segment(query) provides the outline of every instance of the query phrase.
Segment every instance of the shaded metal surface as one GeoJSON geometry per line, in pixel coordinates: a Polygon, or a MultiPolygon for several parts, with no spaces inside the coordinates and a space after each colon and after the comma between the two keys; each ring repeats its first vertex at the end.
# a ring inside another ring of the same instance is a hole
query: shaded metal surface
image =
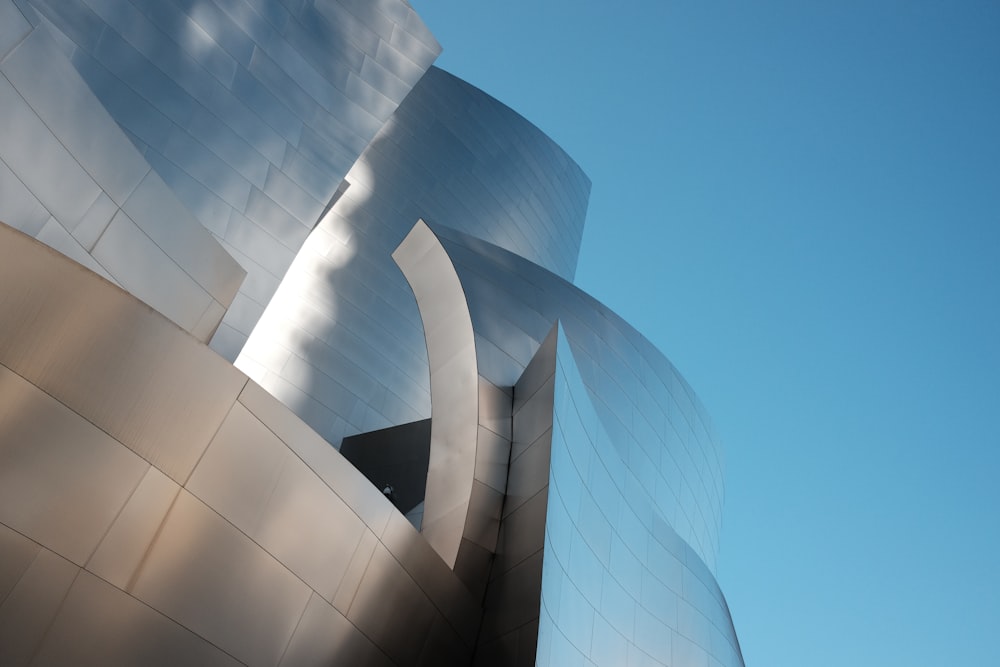
{"type": "Polygon", "coordinates": [[[506,496],[499,525],[499,536],[485,593],[483,625],[477,644],[474,664],[478,666],[534,664],[540,604],[541,579],[553,412],[553,383],[557,353],[557,326],[553,328],[513,389],[512,433],[513,437],[506,496]]]}
{"type": "Polygon", "coordinates": [[[30,8],[1,0],[6,41],[0,44],[0,108],[7,124],[0,140],[0,218],[119,284],[201,339],[208,341],[234,297],[246,273],[177,200],[111,116],[51,36],[30,8]]]}
{"type": "Polygon", "coordinates": [[[244,664],[167,617],[83,569],[72,584],[61,608],[31,664],[51,666],[72,665],[100,667],[110,665],[171,667],[177,665],[204,665],[214,667],[233,667],[244,664]]]}

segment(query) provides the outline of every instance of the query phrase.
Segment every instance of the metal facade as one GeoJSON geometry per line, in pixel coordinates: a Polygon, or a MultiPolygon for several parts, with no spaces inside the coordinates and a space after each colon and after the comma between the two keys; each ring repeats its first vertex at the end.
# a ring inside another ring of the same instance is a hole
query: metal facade
{"type": "Polygon", "coordinates": [[[614,313],[572,284],[591,182],[545,134],[497,100],[431,64],[441,48],[405,0],[0,0],[0,216],[0,353],[0,664],[497,665],[656,665],[714,667],[743,665],[728,607],[715,579],[723,496],[723,453],[710,420],[691,388],[657,348],[614,313]],[[346,436],[357,446],[377,442],[390,457],[380,475],[415,475],[406,439],[430,430],[426,480],[406,478],[407,506],[400,509],[336,450],[346,436]]]}
{"type": "Polygon", "coordinates": [[[248,273],[212,342],[212,348],[231,360],[235,358],[302,243],[340,187],[342,177],[440,52],[438,44],[405,0],[275,2],[271,0],[175,1],[149,0],[26,0],[16,3],[24,11],[21,20],[46,27],[71,63],[148,163],[200,223],[223,245],[248,273]]]}

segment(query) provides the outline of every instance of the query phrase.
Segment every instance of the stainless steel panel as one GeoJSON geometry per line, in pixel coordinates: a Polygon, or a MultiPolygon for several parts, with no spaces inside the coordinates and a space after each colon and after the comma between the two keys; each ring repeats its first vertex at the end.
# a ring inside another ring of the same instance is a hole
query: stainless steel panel
{"type": "Polygon", "coordinates": [[[470,498],[469,515],[464,532],[464,538],[484,548],[490,555],[495,551],[500,523],[504,494],[476,480],[473,485],[473,489],[470,498]]]}
{"type": "Polygon", "coordinates": [[[542,548],[546,522],[546,513],[548,502],[547,491],[543,489],[513,512],[503,518],[495,562],[491,576],[495,577],[505,572],[542,548]]]}
{"type": "Polygon", "coordinates": [[[185,129],[175,128],[155,146],[159,153],[230,206],[238,210],[245,210],[252,186],[250,182],[224,161],[219,158],[203,144],[190,136],[185,129]]]}
{"type": "Polygon", "coordinates": [[[381,543],[412,578],[430,601],[445,618],[453,629],[471,645],[474,641],[478,625],[478,602],[440,557],[399,512],[393,514],[381,538],[381,543]]]}
{"type": "Polygon", "coordinates": [[[282,441],[244,407],[237,402],[226,417],[184,487],[249,536],[254,537],[278,479],[291,454],[282,441]]]}
{"type": "Polygon", "coordinates": [[[455,641],[453,629],[440,617],[436,616],[415,664],[418,667],[436,667],[440,665],[470,665],[472,656],[472,646],[455,641]]]}
{"type": "Polygon", "coordinates": [[[560,611],[557,623],[560,632],[585,656],[590,650],[595,610],[587,601],[575,584],[573,573],[567,572],[568,581],[561,587],[560,611]]]}
{"type": "Polygon", "coordinates": [[[327,667],[331,665],[367,665],[388,667],[393,664],[385,654],[340,613],[315,594],[311,598],[280,663],[289,667],[327,667]]]}
{"type": "Polygon", "coordinates": [[[479,421],[481,426],[487,428],[495,434],[509,441],[511,437],[512,398],[510,389],[504,390],[481,377],[479,377],[479,421]]]}
{"type": "MultiPolygon", "coordinates": [[[[669,363],[618,317],[536,262],[567,278],[574,272],[589,182],[567,156],[528,124],[484,94],[434,69],[412,90],[348,176],[352,190],[338,200],[288,281],[306,296],[281,294],[249,368],[335,445],[347,433],[428,416],[427,370],[437,375],[448,365],[426,361],[418,314],[388,254],[420,215],[477,235],[441,229],[442,247],[451,255],[471,313],[479,374],[512,385],[555,319],[566,323],[558,348],[571,379],[560,404],[538,412],[556,413],[545,557],[560,558],[574,580],[595,581],[595,560],[578,558],[592,547],[630,599],[642,601],[659,622],[670,612],[655,608],[666,583],[683,589],[704,619],[727,625],[711,575],[718,539],[722,461],[705,412],[669,363]],[[652,573],[636,596],[636,580],[621,569],[652,573]],[[264,352],[270,341],[281,347],[279,355],[264,352]],[[563,354],[566,340],[579,359],[563,354]]],[[[206,337],[235,293],[239,274],[212,260],[210,238],[173,198],[178,196],[206,227],[240,245],[247,267],[265,277],[248,285],[220,328],[217,347],[234,356],[315,219],[300,219],[325,201],[324,179],[335,185],[381,124],[368,110],[384,118],[437,54],[437,45],[404,2],[342,0],[319,16],[309,3],[259,5],[256,12],[210,4],[189,15],[178,5],[136,0],[129,6],[108,2],[33,2],[65,35],[61,46],[97,95],[169,183],[139,205],[142,184],[125,210],[157,245],[214,297],[193,310],[188,329],[206,337]],[[295,154],[322,167],[308,173],[285,154],[290,140],[295,154]],[[274,168],[265,178],[265,156],[274,168]]],[[[207,412],[184,403],[188,386],[172,369],[133,357],[122,365],[100,344],[89,367],[95,324],[77,338],[40,336],[49,349],[72,349],[55,359],[63,378],[92,377],[65,360],[76,356],[86,371],[106,365],[91,404],[51,378],[40,384],[182,481],[233,401],[228,393],[207,412]],[[155,447],[128,433],[150,414],[153,398],[205,428],[153,420],[148,429],[164,432],[155,447]],[[137,365],[166,378],[162,394],[149,393],[123,369],[137,365]]],[[[399,536],[394,510],[318,436],[309,432],[286,443],[367,523],[390,543],[399,536]]],[[[23,223],[56,245],[75,233],[85,252],[100,236],[108,198],[102,194],[93,203],[81,202],[84,218],[23,223]]],[[[539,626],[547,656],[584,663],[597,643],[577,651],[559,628],[563,604],[539,626]]],[[[331,582],[300,557],[313,543],[285,531],[301,523],[275,522],[273,541],[303,577],[331,582]]],[[[144,328],[129,326],[100,298],[97,316],[131,335],[112,338],[120,349],[156,358],[159,346],[143,346],[144,328]]],[[[501,491],[501,444],[482,440],[471,478],[501,491]]],[[[495,496],[484,497],[458,546],[488,541],[495,496]]],[[[280,495],[297,516],[331,497],[318,483],[306,494],[290,481],[280,495]]],[[[392,548],[423,586],[441,575],[414,565],[410,532],[392,548]]],[[[25,368],[47,369],[31,350],[7,343],[0,330],[0,355],[10,351],[25,368]]],[[[269,428],[308,429],[260,400],[269,428]]],[[[414,659],[431,661],[433,639],[450,624],[434,620],[414,659]]],[[[361,545],[334,556],[349,571],[371,560],[361,545]]],[[[472,440],[505,425],[484,404],[472,440]]],[[[427,331],[445,347],[464,350],[449,322],[427,331]]],[[[349,581],[327,594],[347,605],[355,598],[349,581]]],[[[44,321],[61,331],[67,300],[44,321]]],[[[515,457],[536,438],[522,434],[515,457]]],[[[654,660],[632,646],[629,659],[654,660]]],[[[483,555],[470,549],[462,567],[483,555]]],[[[63,245],[86,261],[76,245],[63,245]]],[[[531,515],[535,530],[545,516],[531,515]]]]}
{"type": "Polygon", "coordinates": [[[635,610],[636,616],[635,645],[660,663],[666,665],[671,663],[671,653],[670,628],[647,611],[641,606],[636,606],[635,610]]]}
{"type": "Polygon", "coordinates": [[[233,209],[231,205],[225,201],[215,192],[206,187],[202,180],[189,174],[151,147],[144,147],[143,152],[146,159],[176,196],[183,200],[188,211],[193,215],[195,220],[216,237],[221,237],[225,235],[227,222],[233,209]]]}
{"type": "Polygon", "coordinates": [[[613,628],[601,615],[597,614],[594,618],[594,625],[592,637],[592,643],[589,655],[592,661],[597,665],[619,665],[626,661],[629,654],[629,643],[627,639],[613,628]]]}
{"type": "Polygon", "coordinates": [[[359,472],[334,449],[288,409],[253,382],[249,382],[238,400],[245,406],[273,432],[355,512],[374,533],[381,535],[390,517],[397,512],[388,500],[359,472]]]}
{"type": "Polygon", "coordinates": [[[579,518],[577,524],[583,537],[606,568],[609,562],[610,556],[612,526],[602,512],[598,504],[588,491],[582,495],[579,518]]]}
{"type": "MultiPolygon", "coordinates": [[[[503,508],[504,515],[508,515],[534,496],[548,484],[549,478],[549,465],[551,454],[551,431],[546,431],[517,457],[511,461],[507,489],[507,498],[503,508]]],[[[515,431],[517,431],[517,419],[515,418],[515,431]]]]}
{"type": "Polygon", "coordinates": [[[4,525],[0,523],[0,606],[38,554],[40,546],[36,543],[4,525]]]}
{"type": "MultiPolygon", "coordinates": [[[[493,489],[501,493],[505,492],[507,487],[508,469],[511,445],[509,439],[499,435],[481,425],[478,430],[475,478],[493,489]]],[[[507,423],[511,421],[508,416],[507,423]]]]}
{"type": "Polygon", "coordinates": [[[325,598],[332,599],[349,564],[356,547],[366,531],[365,526],[355,513],[303,463],[296,456],[290,456],[283,467],[270,496],[258,529],[253,534],[254,539],[325,598]]]}
{"type": "Polygon", "coordinates": [[[100,188],[51,132],[5,77],[0,77],[0,114],[5,120],[5,131],[0,134],[0,157],[48,211],[65,225],[72,226],[82,219],[89,207],[97,198],[100,188]]]}
{"type": "Polygon", "coordinates": [[[147,459],[177,481],[184,481],[246,381],[245,377],[195,340],[143,304],[65,258],[8,228],[0,228],[0,308],[7,313],[32,313],[32,317],[0,317],[0,361],[147,459]]]}
{"type": "Polygon", "coordinates": [[[5,223],[31,236],[37,235],[43,226],[51,217],[48,211],[7,166],[0,158],[0,221],[5,223]]]}
{"type": "Polygon", "coordinates": [[[642,535],[627,535],[616,525],[616,533],[612,538],[610,560],[608,570],[612,575],[630,595],[637,600],[644,601],[648,599],[643,597],[644,585],[648,572],[630,547],[635,548],[644,554],[645,542],[642,535]]]}
{"type": "Polygon", "coordinates": [[[225,307],[213,299],[209,304],[197,323],[189,332],[199,341],[207,343],[213,336],[217,330],[226,311],[225,307]]]}
{"type": "Polygon", "coordinates": [[[86,564],[86,568],[121,589],[125,590],[141,563],[179,491],[180,487],[154,467],[150,466],[142,479],[86,564]]]}
{"type": "MultiPolygon", "coordinates": [[[[258,150],[239,135],[229,125],[207,110],[197,109],[191,122],[186,128],[193,138],[205,146],[245,179],[257,187],[263,187],[268,169],[268,160],[258,150]]],[[[194,156],[184,155],[185,161],[189,160],[194,156]]]]}
{"type": "Polygon", "coordinates": [[[646,563],[652,573],[662,582],[679,594],[682,583],[684,567],[682,563],[665,549],[655,540],[649,540],[647,550],[646,563]]]}
{"type": "Polygon", "coordinates": [[[211,303],[212,297],[163,252],[124,212],[118,211],[93,249],[93,257],[106,268],[126,290],[155,308],[184,329],[190,331],[196,327],[202,314],[211,303]]]}
{"type": "Polygon", "coordinates": [[[11,0],[1,0],[0,5],[0,58],[6,55],[8,51],[16,45],[31,30],[31,26],[17,7],[11,0]]]}
{"type": "Polygon", "coordinates": [[[265,182],[261,188],[265,194],[287,211],[291,213],[299,220],[303,221],[316,220],[323,209],[325,202],[320,202],[272,164],[268,170],[265,182]]]}
{"type": "Polygon", "coordinates": [[[76,566],[47,549],[42,548],[18,582],[0,606],[0,664],[12,667],[28,665],[63,601],[74,579],[80,570],[76,566]]]}
{"type": "Polygon", "coordinates": [[[435,613],[434,608],[414,582],[387,550],[382,545],[378,544],[348,614],[348,619],[398,664],[413,664],[417,658],[432,624],[435,613]]]}
{"type": "Polygon", "coordinates": [[[551,644],[549,650],[549,658],[546,664],[570,667],[587,667],[585,658],[583,654],[562,632],[557,629],[551,634],[551,644]]]}
{"type": "Polygon", "coordinates": [[[74,412],[5,367],[0,365],[0,521],[79,565],[87,560],[149,466],[142,459],[74,412]]]}
{"type": "Polygon", "coordinates": [[[76,227],[70,230],[73,236],[87,252],[92,252],[94,246],[118,210],[116,205],[107,194],[102,192],[76,227]]]}
{"type": "Polygon", "coordinates": [[[536,440],[552,426],[552,422],[554,378],[550,377],[520,408],[515,410],[513,417],[513,431],[512,460],[520,456],[521,451],[536,440]]]}
{"type": "Polygon", "coordinates": [[[602,598],[599,612],[618,632],[627,637],[633,637],[635,630],[635,608],[636,604],[634,600],[609,573],[605,572],[603,576],[602,598]]]}
{"type": "Polygon", "coordinates": [[[491,583],[484,604],[483,622],[479,642],[482,644],[518,628],[538,617],[540,600],[539,592],[542,580],[542,553],[538,552],[512,568],[491,583]]]}
{"type": "Polygon", "coordinates": [[[49,129],[104,191],[120,206],[150,168],[103,107],[71,64],[59,52],[45,30],[35,30],[0,65],[0,70],[35,111],[49,129]],[[45,68],[44,76],[39,71],[40,66],[45,68]]]}
{"type": "Polygon", "coordinates": [[[111,274],[73,238],[69,232],[54,218],[50,218],[36,236],[38,240],[70,258],[111,282],[118,283],[111,274]]]}
{"type": "Polygon", "coordinates": [[[601,596],[602,580],[605,568],[603,564],[578,531],[574,531],[571,540],[569,560],[564,564],[565,571],[577,590],[587,601],[587,606],[594,608],[599,608],[601,603],[601,596]]]}
{"type": "Polygon", "coordinates": [[[31,664],[41,666],[79,665],[96,667],[111,665],[142,667],[171,667],[175,665],[202,665],[214,667],[235,667],[242,663],[202,638],[127,594],[83,570],[75,581],[31,664]]]}
{"type": "Polygon", "coordinates": [[[330,601],[337,610],[343,614],[347,613],[354,599],[377,543],[378,539],[370,530],[366,530],[357,544],[348,566],[344,568],[342,578],[334,596],[330,601]]]}
{"type": "Polygon", "coordinates": [[[148,173],[122,207],[124,212],[175,262],[218,301],[224,305],[230,304],[246,273],[191,216],[156,174],[148,173]]]}
{"type": "Polygon", "coordinates": [[[278,662],[311,595],[310,589],[259,546],[186,491],[182,490],[169,513],[157,539],[142,565],[131,591],[133,595],[250,665],[272,665],[278,662]]]}
{"type": "Polygon", "coordinates": [[[709,667],[709,658],[705,649],[679,634],[672,634],[672,654],[673,664],[676,664],[694,667],[709,667]]]}
{"type": "Polygon", "coordinates": [[[475,443],[478,431],[478,375],[472,325],[461,284],[447,255],[434,235],[422,221],[418,221],[392,255],[413,289],[424,325],[431,376],[432,418],[431,447],[421,533],[450,567],[455,563],[466,523],[476,459],[475,443]]]}

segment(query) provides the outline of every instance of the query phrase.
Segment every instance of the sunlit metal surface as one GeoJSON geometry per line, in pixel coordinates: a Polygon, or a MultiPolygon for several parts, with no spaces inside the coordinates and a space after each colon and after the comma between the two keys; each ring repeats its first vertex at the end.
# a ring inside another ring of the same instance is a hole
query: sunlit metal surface
{"type": "MultiPolygon", "coordinates": [[[[350,166],[439,54],[441,48],[405,0],[276,2],[272,0],[205,1],[180,3],[145,0],[117,2],[25,0],[25,16],[12,17],[10,33],[25,29],[24,23],[47,24],[75,69],[138,149],[130,151],[147,171],[150,165],[200,223],[216,237],[249,274],[211,345],[230,360],[235,358],[305,238],[337,191],[350,166]]],[[[134,178],[140,171],[117,167],[118,155],[95,142],[95,162],[134,178]]],[[[65,85],[43,75],[35,86],[65,95],[65,85]]],[[[65,200],[85,207],[93,198],[78,198],[66,189],[65,200]]],[[[67,114],[77,114],[77,105],[63,104],[67,114]]]]}
{"type": "Polygon", "coordinates": [[[418,222],[393,253],[392,257],[409,282],[421,312],[428,354],[432,403],[430,452],[421,533],[451,568],[455,566],[469,514],[476,463],[476,444],[478,432],[478,375],[472,324],[462,287],[455,270],[438,240],[423,222],[418,222]]]}
{"type": "Polygon", "coordinates": [[[505,495],[510,448],[512,396],[479,375],[472,324],[464,292],[454,268],[435,234],[420,220],[391,255],[412,287],[420,311],[430,363],[432,407],[430,448],[420,529],[423,536],[473,593],[482,594],[496,547],[505,495]]]}
{"type": "Polygon", "coordinates": [[[560,321],[594,405],[592,419],[600,422],[632,480],[658,506],[664,520],[713,568],[717,554],[722,502],[722,452],[709,419],[689,386],[665,357],[640,334],[609,309],[565,280],[522,258],[463,233],[440,226],[433,226],[460,276],[472,314],[480,372],[493,383],[511,385],[531,358],[529,351],[537,348],[556,320],[560,321]],[[490,354],[491,349],[506,352],[499,360],[490,354]]]}
{"type": "MultiPolygon", "coordinates": [[[[494,98],[433,66],[411,91],[346,176],[350,186],[308,238],[240,356],[236,365],[290,407],[336,447],[343,437],[430,417],[429,370],[420,316],[409,286],[389,256],[420,218],[433,226],[448,225],[516,252],[569,278],[574,273],[591,182],[571,158],[533,125],[494,98]]],[[[535,350],[524,348],[525,363],[535,350]]]]}
{"type": "Polygon", "coordinates": [[[10,131],[0,134],[0,217],[63,255],[0,225],[0,664],[579,664],[742,665],[738,642],[714,575],[723,493],[721,448],[703,407],[667,359],[627,323],[572,284],[590,184],[578,166],[535,127],[495,99],[431,65],[440,48],[405,0],[205,1],[0,0],[0,108],[10,131]],[[342,438],[429,419],[432,444],[425,499],[407,516],[335,450],[342,438]],[[254,382],[198,341],[232,359],[254,330],[237,364],[254,382]]]}
{"type": "Polygon", "coordinates": [[[0,362],[75,412],[85,415],[94,425],[158,467],[177,482],[186,480],[245,383],[245,376],[154,311],[73,261],[7,226],[0,224],[0,313],[0,362]]]}
{"type": "Polygon", "coordinates": [[[743,665],[738,641],[723,596],[705,562],[662,518],[661,509],[632,477],[595,413],[593,399],[575,359],[567,336],[560,332],[556,367],[548,514],[545,529],[545,558],[543,567],[537,665],[566,665],[588,660],[596,664],[614,664],[623,655],[640,655],[651,664],[676,665],[743,665]]]}
{"type": "Polygon", "coordinates": [[[0,227],[0,524],[0,661],[4,664],[304,664],[310,658],[366,664],[460,664],[470,659],[479,626],[479,606],[451,569],[375,487],[294,415],[195,339],[123,291],[69,259],[7,226],[0,227]]]}

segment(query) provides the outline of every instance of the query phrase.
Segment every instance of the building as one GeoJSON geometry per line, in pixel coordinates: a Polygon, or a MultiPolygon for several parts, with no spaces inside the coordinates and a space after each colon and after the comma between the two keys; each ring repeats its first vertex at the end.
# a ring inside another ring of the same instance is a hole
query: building
{"type": "Polygon", "coordinates": [[[494,98],[431,65],[441,48],[405,0],[285,2],[257,0],[0,0],[0,221],[0,384],[0,664],[742,665],[739,644],[714,572],[722,503],[722,453],[709,419],[693,392],[665,357],[632,327],[572,284],[590,184],[578,165],[540,131],[494,98]]]}

